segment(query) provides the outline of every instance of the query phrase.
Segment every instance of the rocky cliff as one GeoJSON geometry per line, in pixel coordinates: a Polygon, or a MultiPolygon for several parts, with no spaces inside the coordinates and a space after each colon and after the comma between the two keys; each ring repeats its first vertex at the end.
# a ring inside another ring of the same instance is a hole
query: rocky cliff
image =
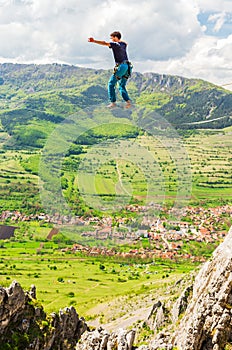
{"type": "Polygon", "coordinates": [[[218,350],[222,350],[232,342],[232,228],[224,241],[215,251],[213,255],[212,260],[207,262],[202,268],[196,278],[193,288],[193,293],[191,301],[186,310],[185,315],[181,321],[178,329],[175,333],[172,342],[181,349],[186,350],[205,350],[209,349],[218,350]]]}
{"type": "Polygon", "coordinates": [[[34,285],[30,292],[25,292],[17,282],[13,282],[9,288],[4,288],[0,287],[0,350],[6,350],[8,349],[27,350],[31,349],[36,350],[49,350],[74,349],[75,346],[82,333],[88,329],[84,319],[80,318],[73,307],[60,310],[59,314],[54,313],[47,316],[43,309],[36,300],[36,291],[34,285]]]}

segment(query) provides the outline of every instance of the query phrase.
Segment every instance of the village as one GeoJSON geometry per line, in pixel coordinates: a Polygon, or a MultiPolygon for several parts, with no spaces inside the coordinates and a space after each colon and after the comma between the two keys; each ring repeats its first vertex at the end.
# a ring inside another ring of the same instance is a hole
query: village
{"type": "MultiPolygon", "coordinates": [[[[231,224],[232,211],[232,207],[228,205],[221,206],[207,209],[202,207],[187,207],[181,210],[173,209],[155,208],[163,211],[160,215],[148,215],[148,211],[152,208],[132,205],[127,207],[126,210],[131,213],[136,212],[140,217],[139,225],[134,218],[106,217],[101,218],[95,217],[74,217],[57,215],[51,216],[44,213],[33,215],[25,215],[18,211],[3,211],[0,216],[1,223],[7,223],[16,225],[17,222],[24,222],[37,221],[50,224],[53,226],[47,238],[49,240],[66,226],[72,226],[72,230],[79,226],[83,226],[81,236],[87,240],[91,238],[94,240],[103,242],[95,247],[90,247],[86,244],[73,244],[73,248],[67,247],[65,251],[70,250],[74,253],[79,252],[92,256],[99,255],[106,255],[110,256],[117,255],[124,257],[136,257],[144,259],[149,259],[155,257],[166,259],[185,258],[199,261],[205,261],[204,257],[195,256],[184,252],[183,245],[189,242],[195,242],[213,244],[221,241],[227,233],[228,228],[231,224]],[[107,247],[105,241],[112,241],[116,247],[126,243],[131,244],[131,248],[128,252],[123,252],[113,247],[107,247]],[[145,237],[149,243],[147,247],[142,246],[133,249],[133,245],[138,243],[145,237]]],[[[0,225],[0,239],[4,239],[9,238],[4,233],[7,227],[9,232],[13,235],[16,226],[0,225]]]]}

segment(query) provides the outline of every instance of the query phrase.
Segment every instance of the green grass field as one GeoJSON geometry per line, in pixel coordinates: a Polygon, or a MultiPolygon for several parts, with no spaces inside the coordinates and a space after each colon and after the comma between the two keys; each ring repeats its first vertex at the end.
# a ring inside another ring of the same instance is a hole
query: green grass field
{"type": "Polygon", "coordinates": [[[42,303],[47,312],[56,311],[67,306],[73,305],[82,316],[91,317],[89,311],[96,306],[122,296],[141,295],[153,292],[172,283],[194,269],[198,265],[188,262],[181,263],[176,263],[169,261],[155,261],[149,264],[134,262],[127,260],[120,260],[104,257],[97,258],[85,257],[74,253],[66,252],[62,252],[54,242],[46,242],[42,243],[33,241],[28,242],[7,242],[1,245],[0,252],[0,285],[7,286],[15,279],[28,291],[31,285],[35,284],[37,288],[37,300],[42,303]]]}

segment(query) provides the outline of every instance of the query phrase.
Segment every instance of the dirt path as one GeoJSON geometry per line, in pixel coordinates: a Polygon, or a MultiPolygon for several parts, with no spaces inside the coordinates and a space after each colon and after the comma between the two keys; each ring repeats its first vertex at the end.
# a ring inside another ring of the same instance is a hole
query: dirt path
{"type": "Polygon", "coordinates": [[[162,288],[158,289],[154,292],[150,293],[146,293],[138,295],[130,296],[122,296],[111,301],[98,305],[92,309],[87,313],[90,315],[96,315],[96,318],[87,322],[88,325],[94,327],[98,328],[100,326],[109,331],[115,330],[119,328],[127,328],[132,327],[140,321],[145,321],[148,317],[151,311],[154,304],[157,300],[156,297],[156,293],[159,294],[162,288]]]}
{"type": "Polygon", "coordinates": [[[136,310],[130,312],[130,313],[118,318],[115,320],[108,323],[101,323],[100,324],[99,319],[97,319],[91,322],[87,322],[89,326],[92,326],[97,328],[101,326],[102,327],[108,331],[114,331],[120,328],[124,328],[126,329],[133,326],[136,322],[141,321],[143,321],[147,319],[152,309],[152,305],[148,307],[146,307],[140,308],[136,310]]]}
{"type": "Polygon", "coordinates": [[[130,197],[131,197],[131,193],[128,192],[122,181],[122,175],[119,168],[119,163],[117,160],[116,165],[116,167],[118,175],[119,180],[116,186],[117,186],[117,189],[120,194],[125,194],[129,196],[130,197]]]}

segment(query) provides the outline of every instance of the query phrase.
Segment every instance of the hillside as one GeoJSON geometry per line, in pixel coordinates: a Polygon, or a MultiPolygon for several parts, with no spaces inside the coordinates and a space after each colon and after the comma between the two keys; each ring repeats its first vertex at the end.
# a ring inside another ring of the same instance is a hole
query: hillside
{"type": "MultiPolygon", "coordinates": [[[[89,69],[66,65],[34,65],[6,64],[0,64],[0,102],[1,112],[0,116],[2,127],[2,137],[11,137],[11,141],[8,140],[8,147],[30,146],[41,147],[48,134],[54,127],[58,123],[71,114],[77,112],[80,108],[107,103],[107,82],[111,71],[89,69]]],[[[198,128],[222,128],[232,125],[232,93],[202,80],[150,73],[142,74],[134,71],[128,84],[128,88],[134,104],[139,108],[155,111],[177,128],[187,129],[198,128]]],[[[144,112],[141,117],[144,118],[144,112]]]]}

